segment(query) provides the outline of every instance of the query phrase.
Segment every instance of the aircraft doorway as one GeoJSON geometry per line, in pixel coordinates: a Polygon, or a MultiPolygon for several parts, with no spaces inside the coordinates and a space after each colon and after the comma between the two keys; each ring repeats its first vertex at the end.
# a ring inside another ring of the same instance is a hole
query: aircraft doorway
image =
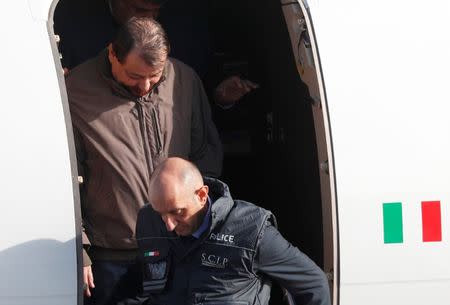
{"type": "MultiPolygon", "coordinates": [[[[224,169],[222,179],[228,183],[234,197],[254,202],[274,212],[277,218],[280,230],[286,238],[305,252],[332,277],[333,267],[333,245],[331,227],[331,204],[329,175],[326,168],[327,158],[322,110],[310,95],[313,89],[308,89],[308,85],[301,80],[291,44],[285,18],[290,16],[289,11],[285,17],[280,1],[239,1],[211,1],[210,23],[213,39],[215,62],[219,62],[225,77],[235,73],[259,84],[260,88],[250,93],[229,110],[215,109],[215,119],[223,139],[225,150],[224,169]]],[[[281,292],[276,289],[272,296],[271,304],[281,304],[281,292]]],[[[290,3],[299,9],[300,5],[290,3]]]]}
{"type": "MultiPolygon", "coordinates": [[[[176,9],[176,5],[186,6],[186,0],[169,0],[167,8],[174,7],[179,18],[186,18],[186,22],[190,23],[197,19],[185,15],[189,10],[197,14],[206,13],[209,37],[199,42],[196,37],[186,43],[192,44],[192,50],[205,50],[197,45],[207,42],[210,53],[205,61],[208,68],[202,77],[210,94],[219,80],[235,74],[257,83],[259,88],[251,92],[230,109],[225,110],[212,104],[213,114],[225,148],[225,154],[222,178],[229,186],[233,197],[253,202],[272,211],[276,215],[280,231],[285,237],[309,256],[328,273],[333,274],[334,256],[330,178],[325,167],[328,159],[325,144],[325,128],[321,109],[311,96],[311,87],[300,79],[297,61],[292,50],[290,33],[286,26],[286,13],[280,0],[261,1],[253,0],[228,0],[192,1],[192,3],[207,3],[198,10],[176,9]]],[[[283,304],[281,292],[275,288],[271,304],[283,304]]],[[[62,18],[54,27],[70,25],[70,18],[62,18]]],[[[69,3],[77,3],[72,0],[60,0],[58,6],[64,7],[69,3]]],[[[176,29],[167,29],[169,40],[176,29]]],[[[83,10],[84,6],[80,3],[78,10],[83,10]]],[[[160,17],[165,18],[163,10],[160,17]]],[[[65,37],[61,35],[62,45],[65,37]]]]}

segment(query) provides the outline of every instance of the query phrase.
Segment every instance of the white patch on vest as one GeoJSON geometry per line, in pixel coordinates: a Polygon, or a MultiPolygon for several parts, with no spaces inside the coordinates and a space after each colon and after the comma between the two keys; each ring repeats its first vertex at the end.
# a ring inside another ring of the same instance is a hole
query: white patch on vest
{"type": "Polygon", "coordinates": [[[209,267],[220,268],[225,268],[229,260],[228,258],[212,254],[202,253],[201,256],[202,265],[209,267]]]}
{"type": "Polygon", "coordinates": [[[211,233],[209,237],[210,240],[221,241],[223,241],[230,244],[234,243],[234,240],[235,236],[233,235],[218,233],[211,233]]]}

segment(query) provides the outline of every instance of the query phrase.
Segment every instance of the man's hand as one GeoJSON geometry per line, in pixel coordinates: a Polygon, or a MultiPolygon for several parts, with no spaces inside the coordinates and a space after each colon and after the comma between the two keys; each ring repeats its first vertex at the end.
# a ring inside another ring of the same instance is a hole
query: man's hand
{"type": "Polygon", "coordinates": [[[219,84],[215,90],[215,102],[222,106],[231,106],[239,100],[246,94],[255,89],[259,87],[259,85],[250,81],[251,80],[242,79],[237,76],[233,76],[226,79],[219,84]]]}
{"type": "Polygon", "coordinates": [[[86,297],[91,297],[91,293],[90,289],[95,288],[94,281],[94,279],[91,266],[87,266],[83,267],[83,274],[84,292],[86,297]]]}

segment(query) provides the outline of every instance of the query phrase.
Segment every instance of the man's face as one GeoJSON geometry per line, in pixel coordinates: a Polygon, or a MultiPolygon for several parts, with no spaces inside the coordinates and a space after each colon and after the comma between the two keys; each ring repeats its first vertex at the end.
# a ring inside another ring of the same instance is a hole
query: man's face
{"type": "Polygon", "coordinates": [[[147,0],[109,0],[113,2],[111,9],[114,17],[119,24],[123,24],[132,17],[146,17],[155,19],[158,17],[161,6],[161,4],[156,4],[158,1],[155,2],[147,0]]]}
{"type": "Polygon", "coordinates": [[[164,62],[159,66],[155,67],[147,65],[143,59],[140,56],[136,50],[132,50],[128,55],[122,64],[115,55],[110,45],[109,50],[109,59],[111,66],[112,74],[116,81],[120,83],[124,86],[134,95],[139,97],[147,95],[155,85],[160,81],[164,68],[164,62]]]}
{"type": "Polygon", "coordinates": [[[177,192],[172,196],[161,196],[158,200],[154,200],[151,204],[153,209],[160,214],[161,217],[165,224],[168,231],[175,231],[176,234],[180,236],[189,236],[197,230],[201,224],[206,213],[208,188],[207,186],[203,186],[197,190],[188,192],[177,192]]]}

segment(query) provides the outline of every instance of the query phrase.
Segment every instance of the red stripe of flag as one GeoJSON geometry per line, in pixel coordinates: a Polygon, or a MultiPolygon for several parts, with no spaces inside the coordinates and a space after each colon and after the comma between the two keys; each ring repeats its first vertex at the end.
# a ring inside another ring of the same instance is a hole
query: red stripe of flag
{"type": "Polygon", "coordinates": [[[424,242],[431,242],[442,241],[441,218],[441,210],[440,201],[423,201],[422,204],[422,217],[423,239],[424,242]]]}

